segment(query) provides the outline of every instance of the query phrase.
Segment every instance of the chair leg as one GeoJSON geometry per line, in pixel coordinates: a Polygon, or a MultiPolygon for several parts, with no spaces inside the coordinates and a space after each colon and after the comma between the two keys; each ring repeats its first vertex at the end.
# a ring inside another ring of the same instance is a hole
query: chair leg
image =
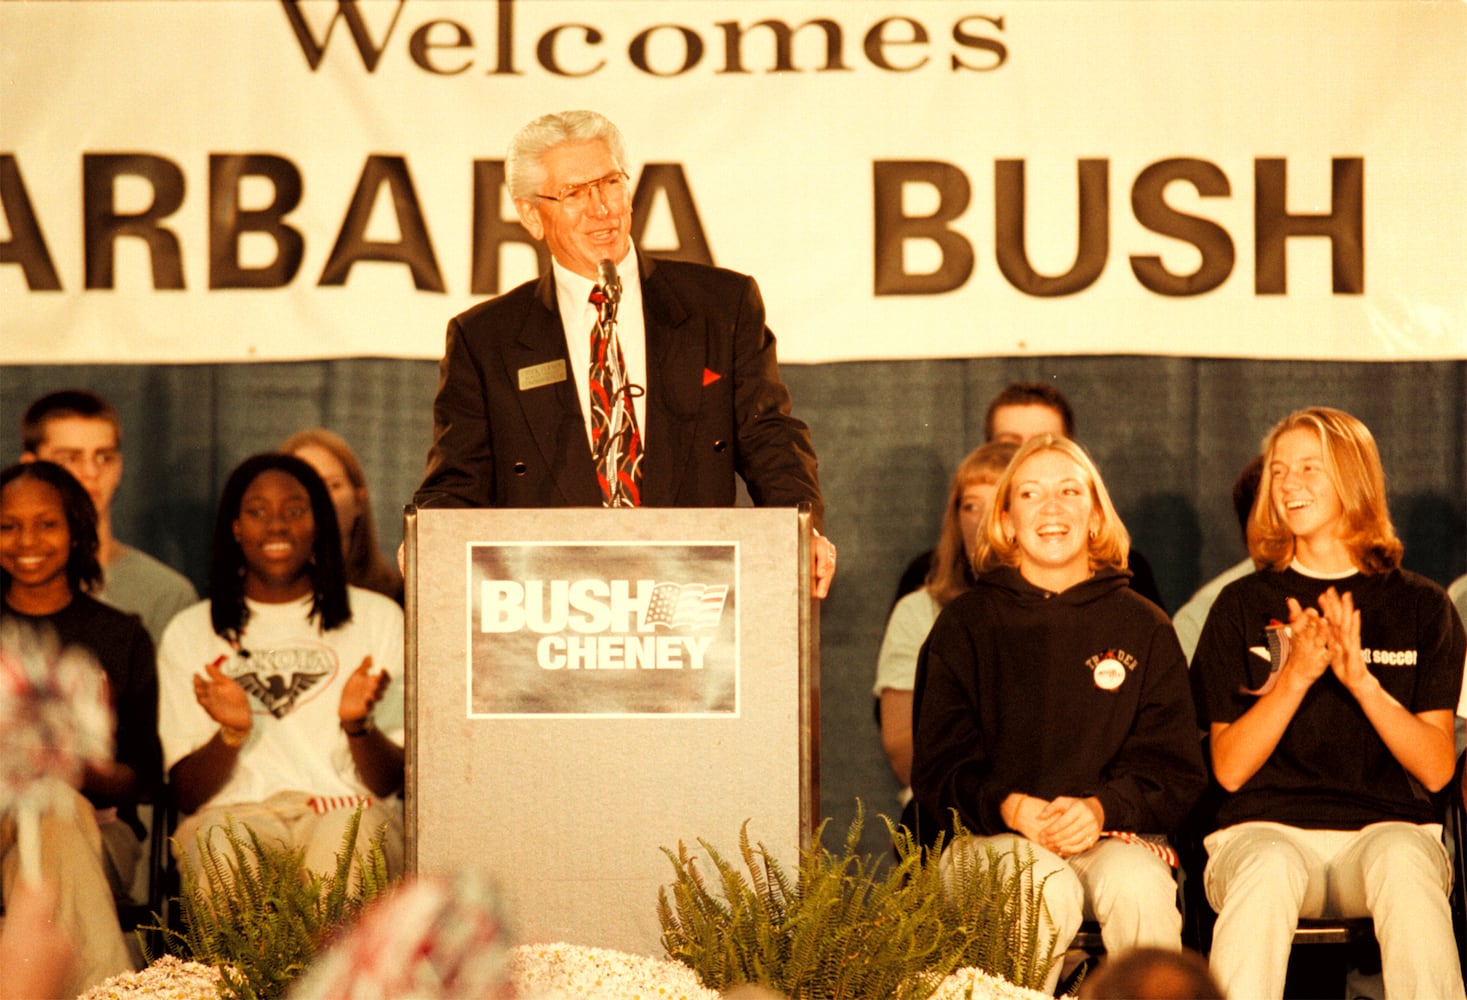
{"type": "Polygon", "coordinates": [[[167,789],[163,787],[154,808],[148,859],[150,870],[148,902],[149,929],[143,933],[148,952],[155,957],[160,956],[167,944],[162,928],[172,928],[174,919],[174,897],[178,890],[177,875],[169,843],[177,823],[177,813],[167,789]]]}
{"type": "Polygon", "coordinates": [[[1458,757],[1456,772],[1449,793],[1446,823],[1446,837],[1452,854],[1453,882],[1451,905],[1454,929],[1460,964],[1467,970],[1467,750],[1458,757]]]}

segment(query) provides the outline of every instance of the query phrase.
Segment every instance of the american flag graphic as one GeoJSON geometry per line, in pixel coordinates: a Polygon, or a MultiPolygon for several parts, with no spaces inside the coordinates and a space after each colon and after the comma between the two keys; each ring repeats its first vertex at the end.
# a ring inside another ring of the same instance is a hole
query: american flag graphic
{"type": "Polygon", "coordinates": [[[368,806],[372,805],[372,798],[368,796],[314,796],[308,800],[307,804],[317,815],[324,815],[329,812],[338,809],[354,809],[359,805],[368,806]]]}
{"type": "Polygon", "coordinates": [[[728,585],[659,583],[653,589],[646,618],[646,625],[675,629],[707,631],[717,629],[728,594],[728,585]]]}
{"type": "Polygon", "coordinates": [[[1136,844],[1145,848],[1175,869],[1179,867],[1179,857],[1175,849],[1162,836],[1141,834],[1127,831],[1106,831],[1100,835],[1104,838],[1113,838],[1124,842],[1136,844]]]}

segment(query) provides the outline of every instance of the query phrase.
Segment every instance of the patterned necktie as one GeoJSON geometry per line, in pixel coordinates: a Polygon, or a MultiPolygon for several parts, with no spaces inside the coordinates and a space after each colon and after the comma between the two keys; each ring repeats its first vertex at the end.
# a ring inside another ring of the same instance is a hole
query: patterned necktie
{"type": "Polygon", "coordinates": [[[591,440],[597,477],[603,493],[603,505],[609,507],[639,506],[640,497],[642,448],[631,396],[631,388],[616,332],[616,305],[598,283],[592,290],[590,300],[597,308],[598,317],[590,336],[591,440]]]}

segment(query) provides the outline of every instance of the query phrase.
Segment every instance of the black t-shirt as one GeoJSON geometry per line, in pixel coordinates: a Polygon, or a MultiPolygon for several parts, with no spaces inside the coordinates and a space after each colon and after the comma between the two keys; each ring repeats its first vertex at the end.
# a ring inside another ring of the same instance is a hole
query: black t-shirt
{"type": "MultiPolygon", "coordinates": [[[[1368,668],[1394,698],[1412,713],[1457,708],[1467,650],[1467,635],[1442,589],[1424,577],[1402,570],[1331,580],[1312,578],[1291,569],[1280,572],[1262,570],[1229,584],[1217,597],[1204,627],[1192,663],[1191,676],[1199,719],[1205,726],[1236,721],[1258,700],[1243,689],[1257,690],[1270,676],[1267,626],[1288,620],[1286,599],[1293,596],[1304,608],[1317,607],[1319,596],[1332,585],[1342,595],[1349,591],[1361,616],[1361,642],[1368,668]]],[[[1441,817],[1429,793],[1395,760],[1354,699],[1332,673],[1327,672],[1312,685],[1269,759],[1237,792],[1226,795],[1218,814],[1218,826],[1262,819],[1306,828],[1354,830],[1378,821],[1441,822],[1441,817]]]]}
{"type": "MultiPolygon", "coordinates": [[[[108,678],[109,693],[116,720],[114,760],[132,767],[139,779],[139,801],[151,798],[161,779],[161,751],[157,727],[158,688],[154,647],[139,619],[102,603],[85,594],[76,594],[66,607],[48,616],[25,615],[4,604],[2,616],[26,622],[38,628],[53,627],[63,647],[75,644],[91,650],[108,678]]],[[[121,806],[124,818],[133,819],[132,802],[100,801],[96,796],[87,796],[97,806],[121,806]]]]}

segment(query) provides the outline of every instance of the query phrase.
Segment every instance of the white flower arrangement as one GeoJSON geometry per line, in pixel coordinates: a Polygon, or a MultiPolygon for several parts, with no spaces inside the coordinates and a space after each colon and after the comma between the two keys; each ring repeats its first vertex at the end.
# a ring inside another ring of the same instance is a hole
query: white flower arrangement
{"type": "Polygon", "coordinates": [[[1052,1000],[1049,994],[1019,986],[975,968],[958,969],[943,980],[929,1000],[1052,1000]]]}
{"type": "Polygon", "coordinates": [[[519,945],[510,950],[509,974],[523,1000],[707,1000],[718,1000],[719,994],[702,986],[691,969],[679,963],[593,947],[556,943],[541,945],[519,945]]]}
{"type": "MultiPolygon", "coordinates": [[[[701,985],[690,968],[672,961],[649,958],[598,948],[559,943],[546,945],[521,945],[510,950],[509,972],[522,1000],[718,1000],[720,994],[701,985]]],[[[960,969],[944,979],[930,1000],[1050,1000],[1048,994],[1020,987],[976,969],[960,969]]]]}
{"type": "Polygon", "coordinates": [[[78,1000],[184,1000],[212,1000],[218,996],[217,987],[220,980],[219,968],[166,955],[156,960],[144,970],[120,975],[106,980],[81,995],[78,1000]]]}
{"type": "MultiPolygon", "coordinates": [[[[512,947],[507,972],[521,1000],[719,1000],[719,994],[702,986],[692,971],[679,963],[587,946],[558,943],[512,947]]],[[[165,955],[144,970],[111,978],[83,994],[78,1000],[210,1000],[218,996],[219,969],[165,955]]],[[[930,1000],[1047,1000],[1049,995],[1017,986],[976,969],[962,969],[945,978],[930,1000]]]]}

